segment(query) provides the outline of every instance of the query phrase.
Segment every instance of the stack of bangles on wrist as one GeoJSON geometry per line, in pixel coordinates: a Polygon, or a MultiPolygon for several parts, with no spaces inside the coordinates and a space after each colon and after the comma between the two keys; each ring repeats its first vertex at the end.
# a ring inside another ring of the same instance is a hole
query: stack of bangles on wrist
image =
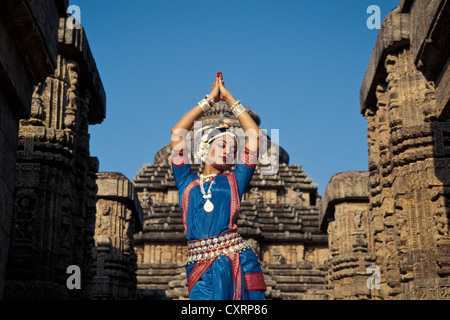
{"type": "Polygon", "coordinates": [[[241,104],[240,100],[237,100],[230,108],[230,110],[237,119],[244,111],[246,111],[245,107],[241,104]]]}
{"type": "Polygon", "coordinates": [[[213,98],[209,95],[207,95],[206,94],[205,99],[201,100],[198,104],[200,106],[204,113],[208,111],[210,108],[215,106],[215,102],[213,98]]]}

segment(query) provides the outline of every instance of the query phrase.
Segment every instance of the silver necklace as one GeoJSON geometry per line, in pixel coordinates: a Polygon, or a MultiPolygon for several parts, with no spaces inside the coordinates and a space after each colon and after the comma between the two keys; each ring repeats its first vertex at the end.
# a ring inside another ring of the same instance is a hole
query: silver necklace
{"type": "Polygon", "coordinates": [[[203,184],[203,180],[208,178],[216,176],[215,174],[204,176],[201,173],[200,178],[200,183],[201,191],[203,195],[203,198],[207,200],[203,207],[204,207],[204,210],[209,213],[213,211],[214,207],[213,203],[209,200],[212,198],[211,189],[215,181],[213,180],[210,185],[207,192],[206,193],[203,184]]]}

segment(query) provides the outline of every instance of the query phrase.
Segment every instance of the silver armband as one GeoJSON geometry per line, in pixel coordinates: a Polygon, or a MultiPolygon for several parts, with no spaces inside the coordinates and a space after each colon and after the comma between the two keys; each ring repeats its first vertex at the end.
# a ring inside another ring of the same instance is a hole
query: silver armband
{"type": "Polygon", "coordinates": [[[207,99],[211,107],[214,107],[215,106],[215,102],[214,100],[210,95],[206,94],[205,97],[205,99],[207,99]]]}
{"type": "Polygon", "coordinates": [[[206,99],[204,99],[198,102],[199,107],[200,106],[204,113],[208,111],[211,107],[211,105],[210,105],[208,100],[206,99]]]}
{"type": "Polygon", "coordinates": [[[237,100],[230,109],[230,110],[237,119],[244,111],[246,111],[245,107],[241,104],[240,100],[237,100]]]}
{"type": "Polygon", "coordinates": [[[215,106],[215,102],[213,98],[209,95],[207,95],[206,94],[205,99],[201,100],[198,104],[200,106],[204,113],[208,111],[211,107],[215,106]]]}

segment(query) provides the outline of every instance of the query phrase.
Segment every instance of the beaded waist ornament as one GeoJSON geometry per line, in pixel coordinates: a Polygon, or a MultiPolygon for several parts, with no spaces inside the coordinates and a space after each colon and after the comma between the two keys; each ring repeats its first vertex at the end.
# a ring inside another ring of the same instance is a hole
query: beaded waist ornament
{"type": "Polygon", "coordinates": [[[187,259],[186,264],[194,263],[200,261],[204,261],[216,258],[220,259],[220,256],[226,256],[233,253],[243,251],[250,247],[241,236],[237,233],[229,233],[215,237],[198,240],[190,241],[188,243],[188,255],[187,259]]]}

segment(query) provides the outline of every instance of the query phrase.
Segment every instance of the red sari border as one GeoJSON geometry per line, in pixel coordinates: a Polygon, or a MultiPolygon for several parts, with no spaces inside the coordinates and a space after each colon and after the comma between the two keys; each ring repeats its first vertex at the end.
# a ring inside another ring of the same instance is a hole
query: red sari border
{"type": "Polygon", "coordinates": [[[188,278],[188,292],[190,293],[192,289],[201,277],[206,270],[212,265],[215,260],[216,259],[213,259],[206,262],[197,262],[195,266],[190,274],[188,278]]]}
{"type": "Polygon", "coordinates": [[[240,257],[238,252],[235,253],[228,256],[231,262],[232,272],[234,280],[235,285],[235,289],[234,293],[233,300],[241,300],[242,298],[242,272],[241,268],[240,257]]]}
{"type": "Polygon", "coordinates": [[[260,290],[265,291],[266,289],[263,273],[259,272],[255,272],[257,273],[250,273],[244,274],[245,288],[245,289],[249,291],[260,290]]]}
{"type": "Polygon", "coordinates": [[[230,186],[231,198],[229,227],[228,232],[235,232],[239,226],[236,225],[240,210],[240,201],[236,179],[234,172],[233,172],[227,175],[226,176],[230,186]]]}
{"type": "Polygon", "coordinates": [[[188,184],[183,194],[182,201],[182,212],[183,222],[185,233],[187,232],[187,215],[189,203],[189,198],[191,190],[196,186],[200,185],[200,181],[201,180],[197,179],[188,184]]]}

